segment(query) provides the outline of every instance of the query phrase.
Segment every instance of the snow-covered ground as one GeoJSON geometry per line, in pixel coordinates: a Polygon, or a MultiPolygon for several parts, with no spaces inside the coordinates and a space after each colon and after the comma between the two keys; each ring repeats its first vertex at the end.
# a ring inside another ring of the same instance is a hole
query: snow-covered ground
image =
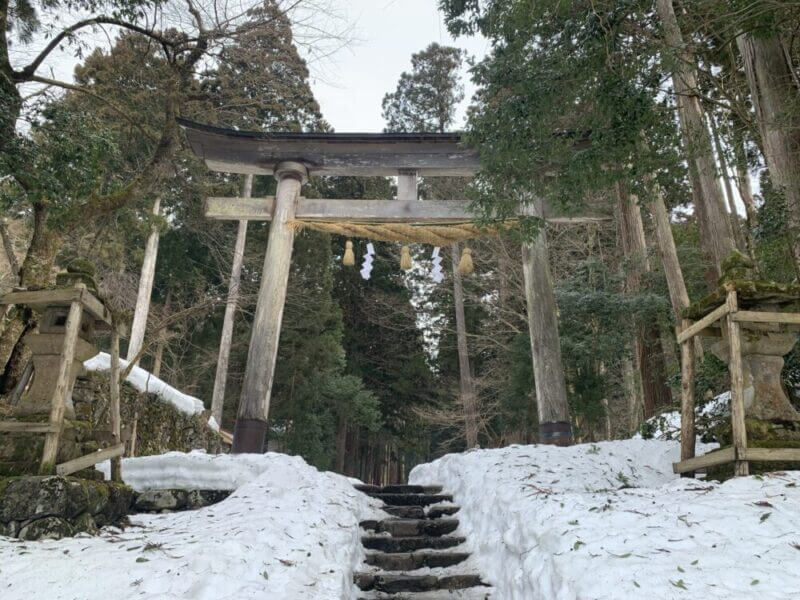
{"type": "Polygon", "coordinates": [[[800,472],[778,473],[763,477],[741,478],[722,483],[676,478],[670,464],[678,459],[679,447],[675,441],[629,440],[560,448],[549,446],[519,446],[449,455],[413,470],[409,482],[420,484],[441,483],[460,506],[460,528],[484,576],[496,589],[496,600],[659,599],[694,598],[743,599],[747,598],[782,599],[800,598],[800,472]]]}
{"type": "Polygon", "coordinates": [[[98,537],[84,536],[57,541],[25,542],[0,536],[0,597],[4,600],[88,600],[103,599],[214,600],[237,599],[345,600],[356,597],[351,573],[363,558],[359,537],[359,520],[375,517],[374,501],[355,491],[347,477],[317,471],[300,458],[278,454],[226,456],[171,453],[164,456],[123,461],[137,488],[165,484],[175,487],[191,481],[190,471],[198,474],[195,481],[241,486],[225,501],[196,511],[132,517],[133,526],[122,532],[112,528],[98,537]],[[148,471],[154,479],[146,483],[148,471]]]}

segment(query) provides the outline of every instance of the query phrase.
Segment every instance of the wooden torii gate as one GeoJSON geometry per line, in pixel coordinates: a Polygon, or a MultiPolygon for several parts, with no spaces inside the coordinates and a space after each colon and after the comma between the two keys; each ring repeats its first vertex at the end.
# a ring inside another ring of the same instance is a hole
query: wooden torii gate
{"type": "MultiPolygon", "coordinates": [[[[464,201],[421,202],[417,198],[418,177],[472,177],[480,166],[479,155],[462,145],[459,133],[389,133],[375,134],[343,133],[267,133],[230,130],[179,120],[195,153],[204,160],[212,171],[253,175],[273,175],[278,183],[275,197],[208,198],[204,211],[208,218],[239,221],[268,220],[271,224],[234,435],[233,452],[262,452],[287,287],[294,236],[292,221],[395,223],[461,223],[475,219],[464,201]],[[339,200],[302,198],[299,191],[310,175],[353,176],[398,176],[398,200],[339,200]]],[[[544,228],[535,239],[522,245],[522,255],[541,443],[570,445],[572,438],[558,332],[558,320],[544,228]]],[[[519,213],[555,221],[584,222],[592,217],[566,218],[548,217],[541,203],[534,201],[519,213]]]]}

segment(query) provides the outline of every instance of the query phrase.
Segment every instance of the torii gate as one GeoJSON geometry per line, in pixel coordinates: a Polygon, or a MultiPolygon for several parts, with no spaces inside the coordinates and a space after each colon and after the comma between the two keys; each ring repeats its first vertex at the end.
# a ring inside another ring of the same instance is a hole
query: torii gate
{"type": "MultiPolygon", "coordinates": [[[[278,182],[275,198],[208,198],[204,211],[208,218],[227,220],[271,220],[271,224],[234,435],[232,452],[262,452],[295,232],[289,223],[294,220],[335,222],[402,223],[461,223],[475,219],[464,201],[420,202],[417,196],[418,177],[446,176],[472,177],[481,165],[478,154],[462,145],[459,133],[267,133],[230,130],[179,120],[193,151],[214,171],[254,175],[273,175],[278,182]],[[398,200],[352,200],[306,199],[299,194],[310,175],[363,176],[398,176],[398,200]]],[[[549,263],[545,232],[543,228],[535,239],[522,245],[522,255],[541,443],[570,445],[572,438],[558,332],[558,320],[549,263]]],[[[521,209],[521,213],[557,221],[584,222],[593,218],[550,218],[540,202],[535,202],[521,209]]]]}

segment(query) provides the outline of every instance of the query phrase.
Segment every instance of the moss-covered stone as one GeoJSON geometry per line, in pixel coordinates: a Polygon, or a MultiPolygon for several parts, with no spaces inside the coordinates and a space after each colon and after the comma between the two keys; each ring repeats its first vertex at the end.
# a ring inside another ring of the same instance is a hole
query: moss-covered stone
{"type": "Polygon", "coordinates": [[[97,273],[94,264],[88,260],[83,258],[73,258],[66,267],[66,271],[69,273],[81,273],[93,276],[97,273]]]}
{"type": "Polygon", "coordinates": [[[35,540],[52,539],[56,540],[74,535],[76,531],[74,526],[66,519],[54,516],[50,516],[34,520],[23,526],[19,530],[18,537],[24,540],[35,540]]]}
{"type": "Polygon", "coordinates": [[[96,294],[98,290],[96,282],[92,276],[84,273],[60,273],[56,275],[56,287],[72,287],[80,283],[85,284],[88,290],[89,290],[96,294]]]}
{"type": "Polygon", "coordinates": [[[737,250],[734,250],[723,262],[721,266],[722,274],[719,281],[720,285],[724,285],[727,281],[746,279],[750,279],[755,267],[754,261],[737,250]]]}
{"type": "Polygon", "coordinates": [[[800,285],[774,282],[770,281],[757,281],[735,278],[727,280],[717,288],[707,295],[683,310],[681,315],[688,319],[699,320],[726,302],[727,294],[726,286],[731,287],[737,291],[739,307],[743,309],[757,308],[761,305],[766,304],[786,312],[800,312],[800,285]]]}
{"type": "Polygon", "coordinates": [[[0,478],[0,530],[7,532],[12,530],[19,531],[19,536],[25,539],[57,538],[83,531],[93,533],[101,525],[125,523],[133,498],[133,489],[120,483],[90,481],[71,477],[43,476],[0,478]]]}
{"type": "MultiPolygon", "coordinates": [[[[777,423],[752,419],[745,419],[745,426],[747,437],[747,446],[751,448],[800,448],[800,424],[794,423],[777,423]]],[[[788,470],[800,470],[800,462],[767,462],[749,461],[750,475],[756,475],[770,472],[788,470]]],[[[707,478],[723,481],[734,476],[733,463],[709,468],[707,472],[707,478]]],[[[716,435],[722,448],[732,447],[732,427],[729,420],[717,426],[716,435]]]]}
{"type": "MultiPolygon", "coordinates": [[[[0,476],[24,475],[29,474],[51,474],[55,472],[55,465],[49,465],[44,468],[40,468],[45,436],[38,433],[27,433],[16,432],[3,434],[0,438],[0,476]]],[[[98,444],[92,440],[92,429],[88,423],[72,420],[66,420],[60,437],[56,463],[62,463],[85,455],[98,449],[98,444]]]]}

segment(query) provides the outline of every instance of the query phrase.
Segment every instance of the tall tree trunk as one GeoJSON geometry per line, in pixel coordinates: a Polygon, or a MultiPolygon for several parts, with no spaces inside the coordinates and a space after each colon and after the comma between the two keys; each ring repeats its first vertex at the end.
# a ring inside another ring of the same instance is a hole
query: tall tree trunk
{"type": "MultiPolygon", "coordinates": [[[[156,377],[160,377],[160,375],[163,359],[163,354],[167,343],[168,335],[168,328],[165,326],[160,329],[158,336],[158,340],[154,356],[152,371],[152,374],[156,377]]],[[[165,320],[169,317],[170,311],[172,293],[172,289],[169,288],[165,299],[163,311],[163,320],[165,320]]]]}
{"type": "Polygon", "coordinates": [[[708,120],[719,164],[722,181],[724,185],[728,211],[732,229],[737,247],[741,252],[749,254],[749,247],[746,241],[739,216],[737,211],[729,172],[727,166],[727,161],[716,122],[715,116],[711,113],[707,113],[708,120]]]}
{"type": "MultiPolygon", "coordinates": [[[[47,222],[48,215],[47,206],[36,202],[33,206],[33,234],[25,258],[19,271],[20,286],[27,289],[43,289],[51,284],[53,267],[59,244],[59,237],[49,229],[47,222]]],[[[10,364],[10,359],[17,344],[22,343],[21,336],[28,326],[35,324],[35,315],[28,309],[16,307],[7,315],[4,329],[0,335],[0,363],[3,373],[20,372],[18,365],[10,364]]],[[[18,352],[13,355],[22,359],[27,355],[23,352],[18,352]]]]}
{"type": "Polygon", "coordinates": [[[346,468],[346,475],[358,478],[361,476],[360,467],[363,460],[363,455],[361,447],[360,431],[360,427],[356,426],[349,431],[348,440],[346,444],[346,449],[347,457],[345,462],[346,468]]]}
{"type": "Polygon", "coordinates": [[[475,448],[478,444],[478,432],[477,399],[470,365],[466,329],[464,306],[464,298],[461,274],[458,267],[460,254],[460,245],[457,241],[451,245],[453,276],[454,305],[456,320],[457,344],[460,378],[459,376],[461,403],[464,413],[465,424],[464,431],[467,448],[475,448]]]}
{"type": "MultiPolygon", "coordinates": [[[[666,384],[663,350],[661,346],[660,333],[657,323],[640,321],[636,323],[634,341],[636,365],[640,373],[643,391],[644,417],[649,418],[661,408],[670,404],[672,399],[670,391],[666,384]]],[[[623,251],[628,263],[626,278],[626,292],[630,294],[638,293],[641,289],[641,276],[650,271],[641,212],[635,197],[623,194],[618,183],[616,189],[618,205],[618,218],[623,251]]]]}
{"type": "MultiPolygon", "coordinates": [[[[656,182],[652,183],[650,197],[649,208],[653,220],[657,243],[664,270],[671,302],[677,324],[683,319],[682,310],[690,305],[690,300],[679,260],[668,213],[665,204],[662,191],[656,182]]],[[[698,335],[694,338],[696,357],[701,357],[703,353],[702,343],[698,335]]]]}
{"type": "Polygon", "coordinates": [[[698,228],[700,246],[703,256],[706,260],[705,267],[703,273],[706,284],[709,291],[714,290],[718,285],[719,276],[717,267],[715,263],[714,247],[711,230],[708,217],[705,211],[705,204],[702,200],[702,189],[700,183],[700,179],[697,173],[696,165],[690,160],[688,172],[692,194],[693,205],[695,209],[695,222],[698,228]]]}
{"type": "Polygon", "coordinates": [[[8,230],[8,221],[4,217],[0,222],[0,236],[2,239],[3,247],[10,270],[15,283],[18,283],[20,266],[17,259],[13,243],[8,230]]]}
{"type": "Polygon", "coordinates": [[[629,429],[632,434],[636,432],[642,421],[642,407],[643,405],[641,389],[637,383],[632,360],[626,356],[621,361],[623,384],[627,397],[628,403],[629,429]]]}
{"type": "Polygon", "coordinates": [[[702,106],[697,95],[698,85],[695,69],[695,58],[685,45],[678,21],[675,14],[672,0],[657,0],[656,7],[663,24],[667,46],[675,52],[673,76],[673,84],[678,100],[678,110],[688,152],[688,159],[694,164],[702,193],[701,198],[708,228],[706,241],[711,249],[717,278],[721,275],[721,264],[736,247],[730,221],[724,207],[723,195],[717,176],[716,166],[709,134],[704,122],[702,106]]]}
{"type": "Polygon", "coordinates": [[[757,121],[761,132],[765,157],[771,180],[776,191],[782,194],[785,200],[787,212],[787,229],[796,270],[800,273],[800,108],[800,93],[793,78],[791,67],[787,61],[783,46],[777,34],[771,37],[757,37],[751,34],[742,34],[737,39],[737,45],[742,57],[757,121]]]}
{"type": "Polygon", "coordinates": [[[16,121],[19,116],[22,105],[22,100],[13,76],[13,70],[8,53],[8,39],[9,25],[8,21],[9,7],[9,0],[0,0],[0,153],[6,151],[15,134],[16,121]]]}
{"type": "MultiPolygon", "coordinates": [[[[159,240],[159,230],[157,224],[154,224],[146,242],[144,257],[140,276],[136,303],[127,352],[127,360],[138,362],[140,352],[143,346],[155,273],[159,240]]],[[[156,216],[160,215],[160,197],[153,203],[152,214],[156,216]]]]}
{"type": "MultiPolygon", "coordinates": [[[[233,330],[234,320],[240,292],[241,274],[248,224],[247,220],[240,220],[238,226],[231,271],[228,294],[225,310],[212,398],[211,412],[218,424],[222,426],[223,411],[233,330]]],[[[242,188],[242,195],[246,198],[251,197],[253,181],[253,175],[249,174],[245,176],[242,188]]]]}
{"type": "Polygon", "coordinates": [[[754,199],[745,147],[744,137],[741,132],[734,130],[733,137],[734,153],[737,182],[737,187],[746,211],[748,229],[751,231],[758,226],[758,217],[754,199]]]}
{"type": "Polygon", "coordinates": [[[334,471],[341,474],[345,474],[345,470],[347,443],[347,438],[348,430],[346,417],[343,414],[338,416],[335,441],[336,457],[335,462],[334,471]]]}

